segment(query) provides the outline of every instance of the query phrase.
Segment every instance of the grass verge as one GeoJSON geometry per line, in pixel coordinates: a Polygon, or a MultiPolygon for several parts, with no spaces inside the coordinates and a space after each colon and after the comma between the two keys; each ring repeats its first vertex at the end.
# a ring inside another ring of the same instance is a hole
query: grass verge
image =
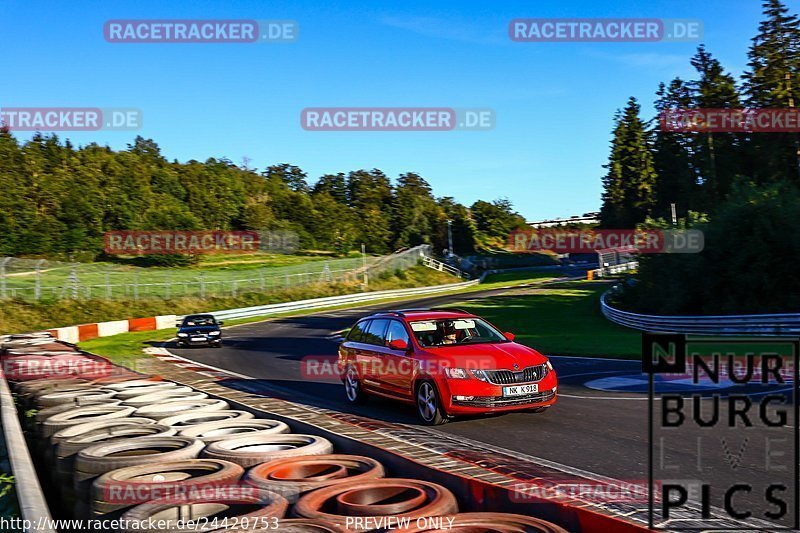
{"type": "Polygon", "coordinates": [[[608,283],[581,281],[554,284],[541,288],[532,288],[524,293],[497,296],[454,305],[484,317],[503,330],[514,332],[517,340],[546,354],[634,359],[640,358],[641,348],[641,337],[637,331],[612,324],[601,314],[599,302],[600,295],[609,288],[608,283]]]}
{"type": "MultiPolygon", "coordinates": [[[[153,298],[134,300],[70,300],[34,303],[17,300],[6,302],[0,307],[0,332],[16,333],[78,324],[171,314],[182,314],[286,302],[314,298],[356,293],[361,291],[361,284],[357,282],[321,283],[268,292],[256,292],[244,293],[237,297],[186,297],[167,300],[153,298]]],[[[401,271],[386,272],[370,280],[369,290],[374,291],[446,284],[463,281],[451,275],[420,266],[401,271]]]]}
{"type": "MultiPolygon", "coordinates": [[[[624,358],[638,358],[640,347],[638,334],[628,329],[616,326],[608,322],[599,311],[599,296],[609,286],[595,282],[566,282],[544,288],[531,288],[530,293],[496,296],[457,305],[484,316],[504,329],[514,331],[520,341],[548,354],[624,358]]],[[[156,342],[163,342],[173,337],[175,330],[128,333],[85,341],[79,344],[83,349],[109,358],[115,362],[134,368],[138,359],[143,357],[142,349],[156,342]]],[[[257,322],[289,316],[298,316],[319,313],[322,309],[293,312],[266,317],[258,317],[225,322],[227,326],[257,322]]],[[[493,288],[493,285],[513,285],[549,281],[549,277],[538,275],[527,279],[507,280],[478,285],[478,289],[493,288]]],[[[405,300],[388,298],[369,303],[381,303],[405,300]]],[[[457,291],[466,295],[477,288],[471,287],[457,291]]],[[[324,308],[330,310],[351,307],[347,305],[324,308]]]]}

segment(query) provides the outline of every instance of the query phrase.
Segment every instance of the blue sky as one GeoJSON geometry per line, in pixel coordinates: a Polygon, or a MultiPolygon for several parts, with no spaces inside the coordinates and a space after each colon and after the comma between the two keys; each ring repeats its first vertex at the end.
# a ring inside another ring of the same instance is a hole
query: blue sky
{"type": "MultiPolygon", "coordinates": [[[[184,160],[226,157],[237,163],[246,155],[258,169],[281,161],[301,166],[312,180],[325,173],[377,167],[393,177],[410,170],[425,176],[438,196],[452,196],[462,203],[506,197],[530,220],[598,210],[613,114],[631,95],[640,98],[647,116],[652,116],[652,101],[659,82],[692,75],[689,61],[698,43],[516,43],[507,38],[508,22],[514,18],[623,17],[698,18],[704,22],[704,43],[726,68],[738,75],[746,65],[746,50],[762,16],[759,0],[608,2],[574,0],[479,2],[468,0],[419,2],[333,1],[172,1],[40,2],[5,0],[1,4],[3,68],[0,107],[76,106],[141,108],[145,121],[139,134],[155,139],[168,159],[184,160]],[[103,23],[109,19],[293,19],[300,25],[300,40],[290,44],[113,44],[103,41],[103,23]],[[315,132],[302,130],[299,119],[302,108],[333,106],[493,108],[498,122],[492,131],[407,132],[315,132]]],[[[59,133],[79,144],[95,141],[123,149],[138,132],[59,133]]],[[[800,11],[800,1],[788,0],[793,11],[800,11]]]]}

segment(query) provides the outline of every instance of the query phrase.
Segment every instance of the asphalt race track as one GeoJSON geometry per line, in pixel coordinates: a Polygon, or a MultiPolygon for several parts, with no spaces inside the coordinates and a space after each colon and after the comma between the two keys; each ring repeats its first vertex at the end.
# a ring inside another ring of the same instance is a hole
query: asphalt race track
{"type": "MultiPolygon", "coordinates": [[[[580,475],[586,472],[637,483],[646,483],[648,472],[648,409],[646,376],[642,375],[640,361],[550,356],[559,377],[559,401],[545,413],[516,413],[480,418],[458,419],[434,429],[563,465],[564,472],[580,475]]],[[[243,379],[235,385],[253,392],[279,389],[297,401],[394,422],[419,425],[413,407],[373,397],[365,406],[351,406],[345,399],[343,386],[337,379],[307,380],[301,373],[301,359],[307,356],[335,356],[340,337],[335,333],[351,326],[355,319],[378,309],[443,306],[476,298],[514,293],[514,289],[499,289],[477,293],[443,296],[329,312],[308,316],[278,319],[226,329],[223,348],[167,348],[174,354],[241,375],[243,379]]],[[[768,475],[763,472],[769,445],[763,438],[749,438],[745,431],[693,427],[681,427],[679,437],[667,434],[670,442],[655,454],[655,461],[663,465],[681,465],[670,471],[671,479],[713,479],[715,486],[726,487],[744,480],[754,485],[754,492],[790,472],[768,475]]],[[[705,392],[681,382],[659,384],[659,389],[677,391],[687,394],[705,392]]],[[[786,437],[783,461],[790,465],[793,457],[790,425],[780,436],[786,437]]],[[[751,501],[755,519],[768,507],[759,495],[751,501]]],[[[721,494],[712,492],[713,506],[722,507],[721,494]]],[[[792,510],[791,481],[787,478],[791,493],[784,495],[792,510]]],[[[722,418],[728,415],[724,403],[720,410],[722,418]]],[[[746,496],[736,496],[742,502],[751,502],[746,496]]]]}

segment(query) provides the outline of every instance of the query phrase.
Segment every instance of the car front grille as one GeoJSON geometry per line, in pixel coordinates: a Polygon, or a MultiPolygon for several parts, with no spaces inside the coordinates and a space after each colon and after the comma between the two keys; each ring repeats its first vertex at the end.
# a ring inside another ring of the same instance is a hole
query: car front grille
{"type": "Polygon", "coordinates": [[[547,402],[551,400],[556,396],[553,390],[521,396],[507,398],[495,396],[476,396],[469,400],[452,400],[453,405],[469,407],[502,407],[519,405],[536,404],[547,402]]]}
{"type": "Polygon", "coordinates": [[[531,366],[519,371],[503,370],[487,370],[483,372],[490,383],[498,385],[509,385],[539,381],[547,374],[547,367],[545,363],[541,365],[531,366]]]}

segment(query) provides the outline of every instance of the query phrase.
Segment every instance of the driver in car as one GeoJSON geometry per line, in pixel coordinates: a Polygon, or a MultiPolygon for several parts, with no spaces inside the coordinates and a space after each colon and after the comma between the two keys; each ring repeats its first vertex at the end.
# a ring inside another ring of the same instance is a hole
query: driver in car
{"type": "Polygon", "coordinates": [[[445,321],[442,325],[442,339],[441,344],[455,344],[459,342],[459,331],[455,327],[454,321],[445,321]]]}

